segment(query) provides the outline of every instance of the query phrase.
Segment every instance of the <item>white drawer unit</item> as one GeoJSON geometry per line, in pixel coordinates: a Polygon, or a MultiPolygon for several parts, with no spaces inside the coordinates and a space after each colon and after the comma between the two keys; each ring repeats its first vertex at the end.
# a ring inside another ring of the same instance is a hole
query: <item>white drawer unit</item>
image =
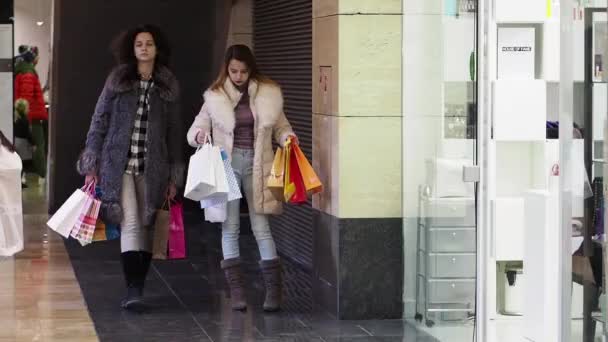
{"type": "Polygon", "coordinates": [[[474,278],[476,273],[475,254],[435,254],[431,253],[428,257],[429,267],[429,275],[433,278],[474,278]]]}
{"type": "Polygon", "coordinates": [[[428,231],[428,235],[430,248],[429,252],[475,252],[476,248],[476,232],[475,228],[430,228],[428,231]]]}
{"type": "Polygon", "coordinates": [[[473,199],[451,198],[446,198],[444,199],[435,199],[429,200],[425,206],[422,214],[425,219],[428,219],[428,225],[435,227],[453,227],[457,226],[462,227],[474,227],[476,221],[475,202],[473,199]]]}
{"type": "Polygon", "coordinates": [[[476,268],[476,220],[475,199],[466,197],[438,198],[426,197],[429,192],[420,190],[420,212],[417,230],[417,248],[416,319],[420,321],[424,319],[428,327],[434,326],[436,320],[442,320],[452,317],[459,317],[466,318],[474,314],[475,306],[476,268]]]}
{"type": "Polygon", "coordinates": [[[457,303],[462,304],[467,304],[474,303],[475,297],[475,279],[471,280],[429,280],[429,290],[430,294],[429,299],[430,303],[435,304],[443,303],[446,304],[453,304],[457,303]]]}

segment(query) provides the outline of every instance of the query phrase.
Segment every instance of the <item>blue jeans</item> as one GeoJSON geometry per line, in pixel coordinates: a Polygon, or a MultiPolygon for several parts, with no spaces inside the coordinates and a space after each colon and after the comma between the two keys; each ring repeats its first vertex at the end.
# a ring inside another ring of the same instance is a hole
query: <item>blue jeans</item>
{"type": "MultiPolygon", "coordinates": [[[[268,260],[275,259],[277,255],[275,243],[272,236],[267,215],[261,214],[256,214],[254,206],[253,183],[253,168],[254,150],[234,148],[232,155],[232,160],[231,164],[234,170],[237,181],[243,194],[247,200],[251,225],[252,230],[256,239],[262,260],[268,260]]],[[[226,220],[222,225],[222,247],[224,259],[236,258],[240,256],[239,247],[240,219],[240,200],[235,200],[227,203],[227,213],[226,220]]]]}

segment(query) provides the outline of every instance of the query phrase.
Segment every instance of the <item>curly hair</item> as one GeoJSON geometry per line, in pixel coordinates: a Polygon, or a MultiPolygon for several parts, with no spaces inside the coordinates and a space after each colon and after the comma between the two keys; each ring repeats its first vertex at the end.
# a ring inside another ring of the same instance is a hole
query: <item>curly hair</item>
{"type": "Polygon", "coordinates": [[[128,78],[137,79],[137,60],[135,56],[134,47],[135,40],[138,34],[143,33],[150,33],[152,36],[156,47],[155,70],[160,66],[168,67],[171,53],[171,49],[168,41],[166,37],[159,27],[149,24],[145,24],[121,32],[112,42],[111,49],[118,64],[125,64],[129,66],[128,78]]]}

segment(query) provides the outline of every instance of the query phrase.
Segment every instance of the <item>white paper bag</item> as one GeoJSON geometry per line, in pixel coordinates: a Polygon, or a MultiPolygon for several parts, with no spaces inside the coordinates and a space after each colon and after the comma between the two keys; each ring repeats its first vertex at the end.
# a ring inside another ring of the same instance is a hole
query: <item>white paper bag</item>
{"type": "Polygon", "coordinates": [[[205,208],[204,211],[205,221],[211,222],[214,223],[221,223],[225,222],[227,215],[227,205],[226,203],[222,203],[212,207],[205,208]]]}
{"type": "Polygon", "coordinates": [[[17,154],[12,152],[0,145],[0,257],[4,257],[11,256],[19,252],[23,249],[23,222],[22,201],[21,176],[21,171],[22,167],[21,160],[17,154]]]}
{"type": "Polygon", "coordinates": [[[196,151],[194,155],[191,156],[189,166],[184,196],[185,197],[195,201],[199,201],[203,198],[216,192],[215,189],[215,171],[212,157],[213,147],[210,143],[206,143],[196,151]]]}
{"type": "Polygon", "coordinates": [[[68,238],[72,229],[78,220],[81,210],[87,199],[87,194],[81,189],[77,189],[56,212],[47,223],[47,226],[61,235],[68,238]]]}
{"type": "Polygon", "coordinates": [[[220,184],[223,186],[225,178],[228,188],[228,193],[219,192],[202,200],[200,204],[202,209],[213,207],[235,200],[242,198],[242,194],[239,187],[235,174],[227,155],[225,151],[221,151],[221,157],[224,172],[220,174],[219,169],[220,169],[219,165],[216,169],[216,184],[220,184]],[[225,176],[220,179],[217,178],[222,174],[225,176]]]}

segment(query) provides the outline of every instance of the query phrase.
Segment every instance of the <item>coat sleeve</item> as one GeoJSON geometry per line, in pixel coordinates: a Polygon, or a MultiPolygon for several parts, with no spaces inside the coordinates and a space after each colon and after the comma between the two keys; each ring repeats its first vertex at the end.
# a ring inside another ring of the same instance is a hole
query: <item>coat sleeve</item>
{"type": "Polygon", "coordinates": [[[288,137],[295,134],[292,128],[285,115],[282,111],[273,129],[273,134],[276,141],[280,146],[284,147],[288,137]]]}
{"type": "Polygon", "coordinates": [[[85,147],[77,162],[77,170],[82,175],[86,175],[97,172],[99,168],[99,161],[104,141],[107,133],[111,115],[111,102],[115,95],[109,88],[106,81],[106,85],[98,99],[87,136],[85,147]]]}
{"type": "Polygon", "coordinates": [[[209,113],[208,105],[205,103],[202,107],[199,113],[196,117],[187,134],[187,140],[189,144],[193,147],[197,147],[196,137],[199,132],[202,134],[211,134],[211,121],[209,113]]]}
{"type": "Polygon", "coordinates": [[[170,109],[168,119],[167,132],[167,144],[169,152],[170,176],[170,182],[178,186],[182,186],[184,182],[184,175],[185,165],[183,157],[183,125],[181,117],[181,108],[179,100],[176,100],[170,104],[170,109]]]}

